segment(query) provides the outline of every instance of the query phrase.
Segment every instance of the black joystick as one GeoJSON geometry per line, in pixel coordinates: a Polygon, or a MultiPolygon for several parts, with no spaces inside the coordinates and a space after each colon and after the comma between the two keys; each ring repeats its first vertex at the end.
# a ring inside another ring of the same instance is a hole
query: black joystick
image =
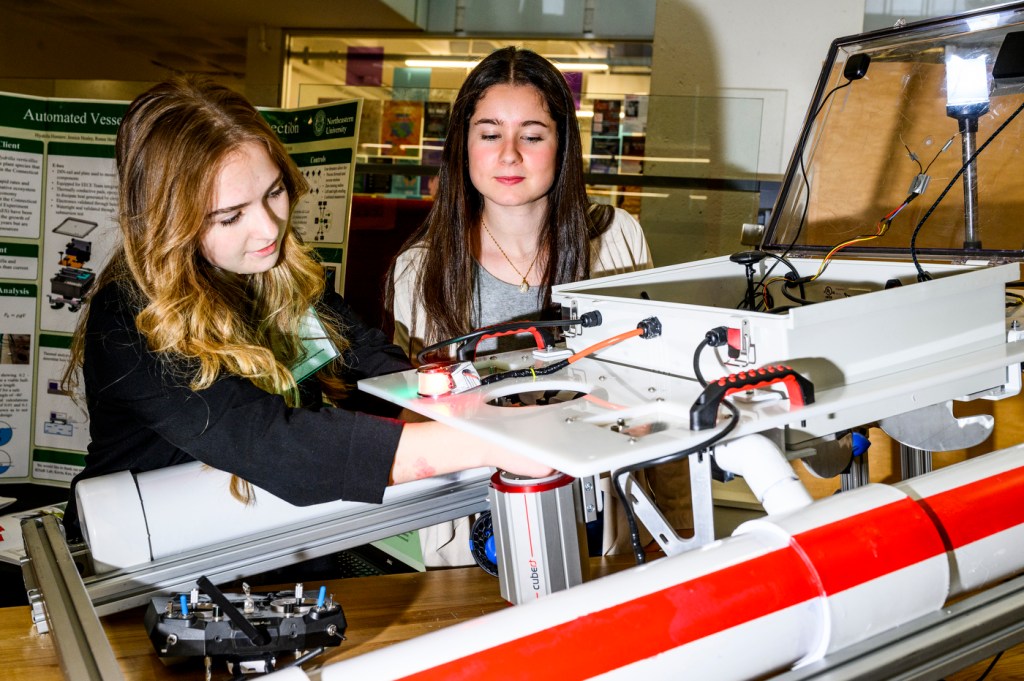
{"type": "Polygon", "coordinates": [[[735,253],[730,256],[730,261],[745,266],[746,282],[746,293],[743,301],[738,309],[755,310],[754,266],[767,256],[764,251],[744,251],[735,253]]]}

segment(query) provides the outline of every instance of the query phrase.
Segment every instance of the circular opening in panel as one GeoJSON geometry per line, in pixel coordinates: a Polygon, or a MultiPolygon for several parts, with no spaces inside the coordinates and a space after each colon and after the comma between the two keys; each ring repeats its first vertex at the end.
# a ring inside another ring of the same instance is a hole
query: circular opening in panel
{"type": "Polygon", "coordinates": [[[586,396],[588,392],[578,389],[550,388],[518,391],[494,397],[487,402],[488,405],[500,407],[529,407],[554,405],[572,401],[586,396]]]}

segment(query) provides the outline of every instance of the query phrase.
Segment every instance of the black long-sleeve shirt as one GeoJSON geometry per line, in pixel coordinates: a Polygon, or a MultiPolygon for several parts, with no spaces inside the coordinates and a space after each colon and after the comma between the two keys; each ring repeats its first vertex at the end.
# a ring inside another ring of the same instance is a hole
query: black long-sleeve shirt
{"type": "MultiPolygon", "coordinates": [[[[241,377],[225,374],[201,392],[192,390],[180,363],[150,351],[134,320],[136,315],[120,285],[110,284],[92,298],[86,333],[83,374],[91,437],[85,468],[74,479],[64,522],[69,539],[80,535],[73,487],[79,480],[124,470],[138,473],[196,460],[235,475],[295,505],[308,505],[341,499],[379,503],[387,485],[402,426],[399,421],[355,410],[366,406],[366,396],[354,393],[349,408],[325,407],[315,376],[300,384],[304,407],[289,408],[281,396],[268,393],[241,377]]],[[[407,356],[378,330],[364,326],[340,297],[332,293],[323,301],[341,317],[350,346],[343,357],[349,382],[410,368],[407,356]]]]}

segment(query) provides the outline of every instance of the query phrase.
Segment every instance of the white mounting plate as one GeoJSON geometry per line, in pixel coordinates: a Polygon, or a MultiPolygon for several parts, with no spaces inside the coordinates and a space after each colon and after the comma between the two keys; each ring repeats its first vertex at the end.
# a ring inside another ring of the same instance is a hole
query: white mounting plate
{"type": "MultiPolygon", "coordinates": [[[[702,391],[697,381],[586,357],[547,378],[506,380],[456,395],[439,398],[419,397],[416,370],[359,381],[360,389],[404,407],[506,447],[578,478],[649,461],[699,445],[727,423],[728,413],[722,409],[716,430],[690,431],[689,409],[702,391]],[[510,393],[545,390],[567,390],[587,393],[587,397],[544,406],[496,407],[487,402],[510,393]],[[659,423],[649,434],[633,436],[610,429],[620,419],[640,432],[646,424],[659,423]]],[[[1008,366],[1017,372],[1024,355],[1024,341],[983,348],[963,355],[817,393],[815,403],[793,410],[783,394],[762,394],[775,391],[756,391],[753,399],[738,395],[731,397],[743,417],[729,439],[798,423],[803,430],[831,433],[1005,384],[1008,366]]],[[[512,368],[535,365],[529,353],[513,352],[499,355],[485,364],[499,363],[512,368]]],[[[635,337],[626,343],[645,343],[635,337]]]]}

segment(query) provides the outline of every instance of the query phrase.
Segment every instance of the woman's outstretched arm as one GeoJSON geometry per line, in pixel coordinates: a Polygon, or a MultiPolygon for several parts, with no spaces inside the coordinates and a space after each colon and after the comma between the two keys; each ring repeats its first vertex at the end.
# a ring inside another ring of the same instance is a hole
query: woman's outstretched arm
{"type": "Polygon", "coordinates": [[[532,460],[492,443],[439,422],[408,423],[404,426],[395,456],[391,474],[391,483],[395,484],[467,469],[485,466],[495,467],[519,475],[538,478],[550,475],[555,472],[550,467],[532,460]]]}

